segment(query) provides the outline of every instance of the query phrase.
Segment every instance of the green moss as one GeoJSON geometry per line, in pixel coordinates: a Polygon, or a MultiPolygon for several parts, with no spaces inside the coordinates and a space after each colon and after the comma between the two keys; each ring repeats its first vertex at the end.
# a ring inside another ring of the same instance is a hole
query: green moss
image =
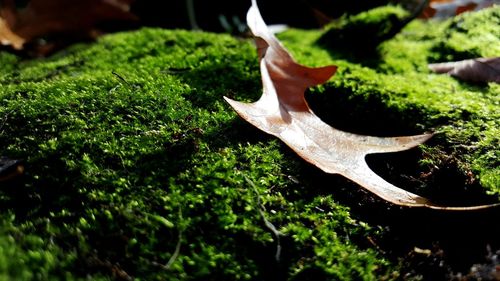
{"type": "Polygon", "coordinates": [[[19,60],[16,56],[8,53],[2,52],[0,52],[0,65],[2,65],[3,71],[10,71],[14,70],[19,60]]]}
{"type": "Polygon", "coordinates": [[[327,45],[341,45],[353,49],[357,49],[366,51],[383,41],[395,35],[406,23],[409,13],[401,7],[388,5],[379,7],[354,15],[345,15],[338,20],[327,26],[327,30],[321,38],[321,42],[327,45]]]}
{"type": "MultiPolygon", "coordinates": [[[[0,154],[24,160],[26,172],[18,181],[0,182],[0,279],[125,279],[129,277],[145,280],[275,280],[280,278],[299,280],[373,280],[398,278],[399,260],[374,248],[372,239],[386,235],[378,226],[365,223],[342,204],[342,194],[355,189],[347,180],[337,179],[326,185],[315,178],[321,173],[307,165],[282,144],[239,119],[221,97],[226,95],[239,100],[256,100],[262,92],[254,44],[227,36],[194,32],[144,29],[102,37],[97,43],[72,47],[46,59],[25,60],[0,52],[0,61],[7,66],[0,69],[0,154]],[[281,260],[275,261],[278,242],[273,232],[265,225],[264,218],[280,231],[281,260]]],[[[370,69],[350,60],[336,49],[327,50],[317,45],[321,32],[291,30],[279,36],[300,62],[316,66],[333,63],[339,66],[338,74],[325,85],[313,89],[306,97],[316,112],[329,123],[344,130],[375,135],[401,135],[433,130],[438,132],[431,143],[423,147],[417,172],[427,172],[432,167],[444,168],[449,155],[453,156],[456,173],[476,179],[476,188],[500,195],[498,164],[498,108],[500,88],[496,84],[470,85],[446,76],[426,72],[426,63],[435,55],[445,24],[416,22],[405,28],[401,34],[380,46],[381,56],[370,69]]],[[[431,196],[439,190],[438,182],[428,180],[415,189],[431,196]]],[[[457,189],[468,187],[463,183],[457,189]]]]}
{"type": "Polygon", "coordinates": [[[2,218],[0,237],[0,280],[71,280],[75,279],[73,275],[66,271],[69,265],[76,262],[76,252],[64,251],[52,239],[44,239],[34,233],[43,229],[52,228],[50,221],[27,222],[19,226],[15,226],[14,219],[14,215],[4,214],[2,218]]]}
{"type": "Polygon", "coordinates": [[[329,195],[321,198],[317,198],[310,203],[297,209],[294,213],[296,217],[295,221],[301,223],[290,223],[284,229],[284,233],[291,236],[296,243],[313,245],[313,252],[307,253],[292,268],[291,279],[296,280],[368,280],[388,278],[389,274],[387,270],[388,261],[383,259],[379,260],[374,259],[376,252],[371,250],[362,251],[350,241],[370,230],[370,226],[349,217],[347,209],[338,205],[329,195]],[[341,225],[346,226],[345,231],[332,232],[331,229],[341,225]],[[322,224],[316,224],[319,219],[322,224]],[[310,224],[314,227],[306,227],[310,224]],[[323,211],[318,213],[318,209],[323,211]]]}
{"type": "Polygon", "coordinates": [[[392,39],[382,43],[378,48],[380,60],[377,66],[378,70],[388,73],[404,73],[415,72],[424,73],[428,72],[427,65],[430,59],[434,55],[431,51],[437,44],[437,42],[443,35],[447,27],[447,22],[431,21],[413,21],[399,34],[392,39]]]}
{"type": "Polygon", "coordinates": [[[500,55],[500,30],[498,27],[500,24],[500,7],[496,7],[482,10],[476,13],[465,13],[460,15],[453,19],[448,21],[444,30],[444,34],[439,39],[433,50],[435,54],[433,59],[440,61],[450,61],[481,57],[494,57],[500,55]]]}
{"type": "Polygon", "coordinates": [[[355,275],[370,280],[382,275],[390,265],[377,252],[348,242],[345,235],[361,238],[376,231],[351,219],[347,208],[341,207],[331,198],[305,196],[307,188],[296,190],[294,167],[300,162],[276,141],[263,135],[238,118],[222,98],[223,94],[250,101],[260,96],[260,77],[254,46],[248,41],[242,42],[225,35],[144,29],[140,31],[106,36],[94,44],[75,46],[47,59],[21,60],[9,55],[1,55],[12,65],[0,70],[1,155],[25,160],[25,176],[17,182],[2,183],[0,190],[1,217],[6,221],[12,212],[18,214],[0,234],[0,258],[13,261],[0,265],[0,275],[19,279],[122,278],[129,276],[145,280],[217,279],[224,280],[272,279],[277,275],[296,275],[312,266],[328,275],[348,279],[355,275]],[[266,218],[285,234],[287,260],[277,273],[275,269],[276,239],[263,222],[259,208],[265,208],[266,218]],[[312,207],[322,202],[332,211],[326,215],[312,207]],[[291,238],[309,231],[327,244],[318,242],[311,235],[302,239],[291,238]],[[246,177],[256,185],[256,191],[245,181],[246,177]],[[319,226],[314,228],[303,224],[303,220],[319,226]],[[305,263],[301,260],[305,254],[311,259],[305,263]],[[35,261],[32,254],[40,255],[35,261]]]}
{"type": "Polygon", "coordinates": [[[497,27],[500,23],[500,7],[495,7],[472,13],[465,13],[445,21],[414,21],[399,35],[393,40],[385,42],[378,48],[384,61],[381,67],[390,71],[401,72],[416,70],[420,72],[428,71],[425,66],[428,62],[445,61],[454,61],[482,57],[494,57],[500,55],[500,31],[497,27]]]}

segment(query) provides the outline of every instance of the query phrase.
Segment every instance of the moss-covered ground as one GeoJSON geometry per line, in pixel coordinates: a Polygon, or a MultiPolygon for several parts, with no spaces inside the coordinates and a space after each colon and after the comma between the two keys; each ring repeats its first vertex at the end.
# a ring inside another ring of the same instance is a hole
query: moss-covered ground
{"type": "MultiPolygon", "coordinates": [[[[406,209],[387,205],[342,177],[324,174],[295,156],[286,146],[241,120],[222,99],[223,95],[239,100],[255,101],[261,94],[257,57],[251,40],[198,32],[144,29],[105,36],[95,43],[76,45],[48,58],[31,60],[0,51],[0,155],[24,161],[25,174],[13,180],[0,182],[0,280],[62,280],[83,279],[110,280],[353,280],[432,279],[449,277],[459,271],[467,273],[473,263],[482,263],[487,248],[500,249],[497,210],[469,213],[446,213],[435,211],[406,209]]],[[[358,133],[386,136],[434,131],[437,135],[425,145],[407,152],[369,157],[369,164],[382,176],[401,187],[450,205],[468,205],[497,202],[500,194],[499,144],[500,86],[496,84],[471,84],[428,72],[427,62],[498,55],[500,8],[494,8],[441,23],[414,21],[395,37],[362,55],[358,50],[327,48],[318,43],[322,31],[290,30],[279,36],[300,62],[312,66],[336,63],[340,70],[327,84],[310,90],[306,97],[319,116],[337,128],[358,133]]]]}

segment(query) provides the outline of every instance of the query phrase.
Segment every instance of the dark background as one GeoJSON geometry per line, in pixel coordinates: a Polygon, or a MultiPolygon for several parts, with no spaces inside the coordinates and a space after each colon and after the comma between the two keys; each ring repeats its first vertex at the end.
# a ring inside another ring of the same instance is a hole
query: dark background
{"type": "MultiPolygon", "coordinates": [[[[347,1],[331,0],[262,0],[257,2],[267,24],[287,24],[294,27],[309,28],[316,28],[320,26],[320,21],[317,15],[317,11],[321,11],[324,15],[334,18],[338,17],[345,13],[356,13],[380,5],[386,4],[389,1],[379,0],[368,1],[356,0],[347,1]]],[[[168,1],[146,0],[136,0],[131,7],[131,11],[140,18],[140,25],[151,26],[156,26],[166,28],[171,28],[191,29],[188,16],[187,5],[187,0],[168,1]]],[[[220,23],[219,16],[225,16],[231,24],[232,18],[237,17],[243,24],[245,21],[246,13],[251,4],[251,0],[215,0],[211,1],[193,0],[193,4],[197,23],[202,30],[218,32],[226,31],[220,23]]]]}

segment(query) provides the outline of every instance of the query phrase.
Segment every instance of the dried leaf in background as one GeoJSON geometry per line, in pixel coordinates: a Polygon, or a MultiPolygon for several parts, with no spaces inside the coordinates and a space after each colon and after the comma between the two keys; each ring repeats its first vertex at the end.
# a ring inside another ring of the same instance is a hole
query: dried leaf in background
{"type": "Polygon", "coordinates": [[[0,183],[2,183],[6,182],[23,174],[24,170],[24,165],[23,165],[21,160],[11,159],[7,157],[3,156],[0,156],[0,183]]]}
{"type": "Polygon", "coordinates": [[[91,37],[95,32],[96,25],[105,21],[119,20],[123,21],[136,20],[135,16],[129,12],[130,5],[133,0],[75,0],[71,1],[63,0],[30,0],[25,8],[17,10],[14,0],[3,0],[0,9],[0,44],[10,46],[16,50],[22,50],[25,44],[37,38],[47,35],[63,33],[70,34],[74,37],[78,35],[82,37],[91,37]]]}
{"type": "Polygon", "coordinates": [[[446,73],[459,79],[467,81],[478,82],[493,82],[500,83],[500,57],[493,58],[479,58],[453,62],[437,63],[428,65],[429,69],[437,73],[446,73]]]}
{"type": "Polygon", "coordinates": [[[402,151],[418,145],[430,138],[431,134],[386,138],[358,135],[341,131],[334,128],[325,123],[312,112],[304,97],[305,90],[309,87],[324,83],[336,72],[336,66],[329,66],[317,68],[309,68],[296,63],[288,52],[268,29],[260,14],[255,0],[253,0],[247,15],[247,22],[256,39],[263,84],[263,94],[258,101],[250,104],[240,102],[224,97],[227,101],[242,118],[265,132],[278,137],[304,159],[327,173],[340,174],[350,179],[380,197],[397,205],[440,209],[461,210],[481,208],[486,206],[470,207],[447,207],[437,206],[424,197],[408,192],[389,183],[373,172],[368,166],[365,160],[366,154],[402,151]]]}
{"type": "Polygon", "coordinates": [[[455,16],[468,11],[475,11],[490,7],[496,4],[500,4],[500,0],[430,0],[428,6],[424,10],[421,17],[426,18],[447,18],[455,16]]]}

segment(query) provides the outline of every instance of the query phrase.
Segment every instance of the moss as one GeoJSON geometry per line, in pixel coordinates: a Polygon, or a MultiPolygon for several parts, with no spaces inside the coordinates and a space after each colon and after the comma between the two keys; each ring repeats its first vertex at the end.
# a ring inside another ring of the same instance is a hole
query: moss
{"type": "Polygon", "coordinates": [[[27,222],[19,226],[14,225],[15,216],[11,214],[4,214],[2,218],[0,238],[0,280],[45,280],[49,279],[72,280],[76,279],[70,274],[64,271],[68,266],[76,261],[76,253],[69,251],[65,251],[50,239],[45,239],[33,233],[45,228],[53,228],[49,221],[41,222],[27,222]]]}
{"type": "Polygon", "coordinates": [[[306,268],[314,267],[330,276],[361,276],[365,279],[376,279],[390,266],[377,252],[346,241],[346,235],[360,237],[376,231],[351,219],[347,208],[341,207],[332,199],[310,196],[301,198],[308,188],[296,192],[292,168],[299,162],[274,140],[259,133],[239,119],[223,101],[222,95],[235,96],[239,99],[256,99],[260,92],[258,65],[254,47],[249,41],[242,42],[225,35],[144,29],[140,31],[106,36],[94,44],[75,46],[48,59],[22,60],[4,53],[3,58],[13,65],[1,69],[0,115],[2,119],[0,138],[1,154],[25,161],[26,171],[23,179],[0,186],[1,217],[6,221],[13,211],[17,215],[0,234],[1,258],[20,262],[2,263],[0,275],[23,279],[39,279],[98,278],[160,280],[208,279],[230,280],[271,279],[277,276],[297,275],[306,268]],[[276,239],[263,222],[259,208],[266,208],[266,218],[286,234],[287,246],[283,249],[286,260],[279,271],[274,270],[276,239]],[[292,238],[310,231],[328,244],[319,243],[311,235],[304,240],[292,238]],[[326,215],[313,208],[319,200],[332,210],[326,215]],[[248,185],[245,178],[253,182],[256,190],[248,185]],[[311,259],[305,263],[301,260],[305,254],[311,259]],[[329,263],[340,262],[337,267],[330,268],[329,263]],[[32,253],[41,256],[37,261],[31,257],[32,253]],[[313,229],[309,224],[321,226],[313,229]]]}
{"type": "MultiPolygon", "coordinates": [[[[0,279],[125,279],[133,277],[140,280],[270,280],[283,279],[306,280],[367,280],[394,279],[404,272],[397,258],[374,246],[373,241],[388,234],[377,225],[364,222],[364,217],[345,206],[355,187],[343,178],[327,178],[328,185],[319,181],[321,173],[307,165],[282,144],[239,119],[221,97],[226,95],[239,100],[257,100],[261,90],[257,59],[252,43],[221,35],[193,32],[144,29],[102,37],[96,44],[74,46],[50,58],[26,60],[0,52],[0,60],[7,66],[0,69],[0,154],[24,160],[26,173],[16,181],[0,182],[0,279]],[[264,218],[281,232],[280,243],[266,224],[264,218]],[[278,245],[281,249],[280,261],[275,261],[278,245]]],[[[410,134],[430,130],[438,131],[433,141],[422,148],[416,173],[426,173],[434,167],[443,170],[450,164],[458,176],[454,193],[471,186],[499,195],[498,154],[498,85],[470,85],[445,76],[428,73],[425,68],[442,36],[443,23],[417,23],[408,26],[401,34],[379,46],[382,56],[370,69],[350,60],[336,49],[326,50],[315,43],[322,34],[317,31],[290,30],[280,36],[301,63],[317,66],[332,63],[339,65],[338,74],[325,85],[312,89],[306,96],[316,112],[329,123],[348,131],[378,135],[410,134]],[[476,183],[464,183],[472,178],[476,183]]],[[[427,195],[439,193],[440,183],[429,178],[403,182],[427,195]]],[[[415,176],[402,173],[391,180],[415,176]]]]}
{"type": "Polygon", "coordinates": [[[0,66],[1,64],[6,72],[14,70],[16,67],[17,63],[19,60],[16,56],[8,53],[2,52],[0,52],[0,66]]]}
{"type": "Polygon", "coordinates": [[[309,244],[314,246],[313,251],[304,255],[292,268],[291,279],[296,280],[370,280],[389,276],[387,269],[388,261],[384,259],[378,260],[374,259],[376,252],[371,250],[362,251],[350,241],[357,238],[371,228],[366,224],[352,219],[348,214],[348,209],[340,206],[328,195],[321,198],[316,198],[309,204],[302,206],[294,212],[296,221],[301,223],[290,223],[284,229],[284,234],[291,236],[293,240],[299,244],[309,244]],[[346,226],[345,231],[331,232],[331,228],[341,225],[346,226]],[[316,219],[320,219],[323,223],[317,224],[316,219]],[[310,224],[314,227],[306,227],[310,224]],[[320,214],[316,211],[320,209],[320,214]]]}
{"type": "Polygon", "coordinates": [[[472,13],[465,13],[445,21],[414,21],[398,36],[393,40],[385,42],[378,48],[384,61],[382,67],[386,70],[400,72],[414,71],[425,72],[427,62],[446,61],[453,61],[483,57],[494,57],[500,55],[500,32],[497,27],[500,23],[500,8],[496,6],[491,8],[472,13]]]}
{"type": "Polygon", "coordinates": [[[398,35],[392,40],[386,41],[378,47],[378,51],[380,59],[377,66],[377,69],[386,73],[404,73],[415,72],[424,73],[428,72],[427,64],[434,55],[431,51],[437,44],[437,42],[443,35],[447,27],[447,22],[431,21],[413,21],[398,35]]]}
{"type": "Polygon", "coordinates": [[[322,35],[321,43],[328,45],[341,45],[351,49],[357,49],[366,52],[377,45],[381,42],[395,35],[406,23],[409,13],[401,7],[388,5],[374,8],[370,10],[354,15],[345,15],[325,28],[328,30],[322,35]]]}
{"type": "Polygon", "coordinates": [[[462,14],[453,19],[448,21],[444,30],[444,34],[439,39],[433,50],[434,54],[433,59],[439,61],[449,61],[460,60],[479,57],[494,57],[500,55],[500,30],[497,28],[500,24],[500,9],[497,5],[497,8],[485,9],[476,13],[468,13],[462,14]]]}

